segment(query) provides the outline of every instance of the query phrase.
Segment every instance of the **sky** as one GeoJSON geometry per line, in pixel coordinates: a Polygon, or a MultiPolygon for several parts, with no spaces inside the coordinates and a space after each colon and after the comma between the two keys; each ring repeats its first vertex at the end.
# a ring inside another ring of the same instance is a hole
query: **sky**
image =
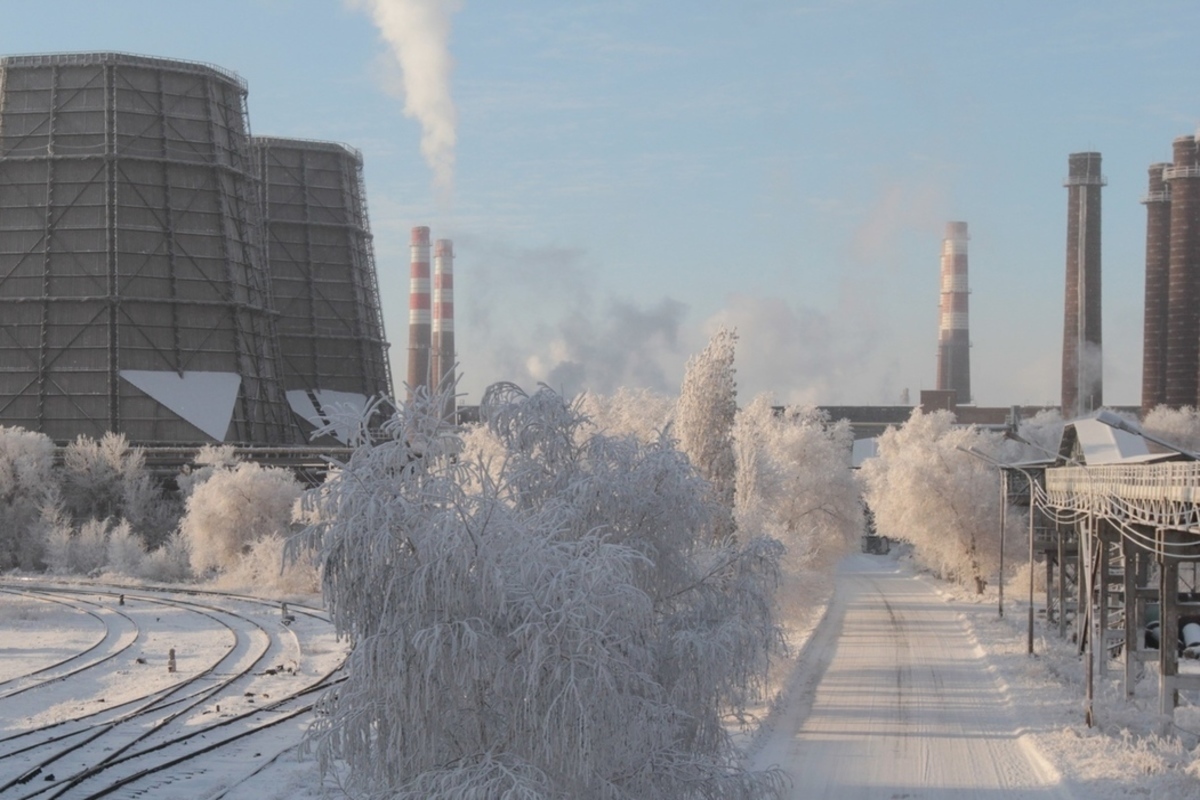
{"type": "Polygon", "coordinates": [[[245,78],[254,134],[341,141],[361,149],[392,370],[398,389],[407,372],[408,231],[418,224],[455,243],[456,334],[464,402],[475,402],[489,383],[509,379],[531,390],[541,381],[568,395],[631,386],[676,393],[687,361],[721,324],[737,328],[739,398],[772,391],[778,403],[886,404],[935,386],[941,238],[950,219],[969,223],[972,388],[978,405],[1057,404],[1060,397],[1068,153],[1095,150],[1103,154],[1104,400],[1121,406],[1140,403],[1146,169],[1170,158],[1172,138],[1197,132],[1200,7],[1194,0],[1010,2],[850,0],[206,0],[202,3],[167,0],[0,0],[0,54],[109,50],[209,62],[245,78]]]}

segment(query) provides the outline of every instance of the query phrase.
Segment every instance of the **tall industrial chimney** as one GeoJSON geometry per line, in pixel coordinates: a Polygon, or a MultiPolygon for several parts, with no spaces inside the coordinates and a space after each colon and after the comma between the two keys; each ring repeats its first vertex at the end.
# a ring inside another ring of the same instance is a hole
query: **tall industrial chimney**
{"type": "MultiPolygon", "coordinates": [[[[438,388],[445,388],[445,383],[452,383],[454,379],[455,353],[453,297],[453,242],[447,239],[440,239],[435,242],[434,255],[432,336],[432,348],[433,385],[438,388]]],[[[455,401],[451,392],[445,411],[446,418],[453,420],[455,401]]]]}
{"type": "Polygon", "coordinates": [[[1197,163],[1197,145],[1192,135],[1175,138],[1173,145],[1174,164],[1163,170],[1163,178],[1170,191],[1170,245],[1169,249],[1165,403],[1176,408],[1196,404],[1198,391],[1197,382],[1200,369],[1200,307],[1196,304],[1200,297],[1200,225],[1194,217],[1200,212],[1200,167],[1197,163]]]}
{"type": "Polygon", "coordinates": [[[1062,412],[1065,419],[1073,419],[1100,408],[1102,403],[1101,268],[1101,188],[1107,183],[1101,173],[1101,154],[1096,152],[1069,154],[1069,174],[1063,185],[1068,188],[1068,214],[1062,384],[1062,412]]]}
{"type": "Polygon", "coordinates": [[[955,391],[957,404],[971,402],[969,357],[968,290],[968,235],[966,222],[948,222],[942,248],[939,338],[936,387],[938,391],[955,391]]]}
{"type": "Polygon", "coordinates": [[[412,228],[411,235],[410,304],[409,325],[409,355],[407,381],[410,398],[422,386],[428,389],[430,384],[431,310],[430,285],[430,230],[426,225],[412,228]]]}
{"type": "Polygon", "coordinates": [[[1145,285],[1143,368],[1141,406],[1143,415],[1166,401],[1167,327],[1169,308],[1169,276],[1171,197],[1168,185],[1163,180],[1164,171],[1170,164],[1157,163],[1149,166],[1149,187],[1143,202],[1147,209],[1145,285]]]}

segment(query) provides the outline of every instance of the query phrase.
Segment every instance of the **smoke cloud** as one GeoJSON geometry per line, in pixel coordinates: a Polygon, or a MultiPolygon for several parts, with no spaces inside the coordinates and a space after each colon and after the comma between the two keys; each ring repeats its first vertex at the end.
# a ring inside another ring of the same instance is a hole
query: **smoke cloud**
{"type": "Polygon", "coordinates": [[[685,360],[704,340],[690,340],[684,328],[687,306],[669,297],[644,301],[618,296],[599,288],[596,278],[599,268],[584,251],[555,247],[531,248],[465,235],[456,240],[463,252],[474,252],[470,282],[460,292],[458,345],[463,356],[464,391],[472,395],[494,380],[511,380],[528,388],[542,382],[569,397],[586,389],[608,395],[623,387],[639,387],[667,393],[677,393],[685,360]]]}
{"type": "Polygon", "coordinates": [[[401,69],[405,115],[417,119],[422,128],[421,151],[434,176],[434,183],[438,190],[448,194],[453,191],[457,119],[457,115],[450,89],[450,80],[453,64],[449,49],[452,15],[462,8],[462,0],[347,0],[349,5],[369,13],[401,69]]]}

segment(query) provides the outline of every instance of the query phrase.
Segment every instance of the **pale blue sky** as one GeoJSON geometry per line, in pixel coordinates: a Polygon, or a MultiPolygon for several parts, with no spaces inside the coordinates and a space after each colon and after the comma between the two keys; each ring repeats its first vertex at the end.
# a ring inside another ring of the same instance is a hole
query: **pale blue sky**
{"type": "Polygon", "coordinates": [[[659,0],[466,0],[453,18],[451,88],[459,119],[453,196],[439,199],[419,150],[420,129],[388,87],[390,54],[368,14],[335,0],[41,0],[37,3],[0,0],[0,53],[113,50],[213,62],[246,78],[254,133],[345,141],[362,150],[394,375],[406,374],[408,229],[421,223],[457,244],[458,345],[468,403],[491,381],[509,378],[530,388],[538,378],[570,393],[586,385],[607,392],[624,383],[674,391],[686,361],[721,321],[738,326],[741,394],[772,390],[780,402],[879,403],[934,385],[939,255],[944,222],[965,219],[970,227],[972,378],[981,405],[1058,401],[1068,152],[1098,149],[1104,157],[1104,325],[1106,400],[1137,405],[1140,382],[1146,167],[1170,158],[1171,140],[1200,124],[1200,3],[1087,1],[659,0]]]}

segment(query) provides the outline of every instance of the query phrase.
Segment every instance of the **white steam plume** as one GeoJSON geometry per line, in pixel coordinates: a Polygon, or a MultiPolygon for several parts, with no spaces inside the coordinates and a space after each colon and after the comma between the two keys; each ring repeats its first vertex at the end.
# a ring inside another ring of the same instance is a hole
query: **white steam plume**
{"type": "Polygon", "coordinates": [[[367,10],[403,72],[404,114],[418,120],[422,128],[421,151],[434,176],[434,182],[438,189],[448,193],[453,189],[457,117],[450,89],[450,76],[453,65],[449,50],[451,18],[462,6],[461,0],[346,0],[350,6],[367,10]]]}

